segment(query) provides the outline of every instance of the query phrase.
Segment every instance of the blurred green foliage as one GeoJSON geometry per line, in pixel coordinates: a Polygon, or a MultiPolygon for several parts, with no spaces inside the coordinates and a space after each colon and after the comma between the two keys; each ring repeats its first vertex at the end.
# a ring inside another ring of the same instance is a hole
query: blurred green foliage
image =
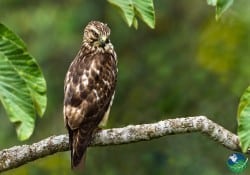
{"type": "MultiPolygon", "coordinates": [[[[239,0],[224,14],[219,22],[215,22],[213,8],[208,6],[205,1],[195,0],[190,1],[182,0],[155,1],[156,19],[156,26],[154,31],[141,23],[138,31],[128,27],[114,8],[105,1],[94,1],[75,0],[70,2],[65,0],[59,1],[39,0],[35,1],[1,0],[0,5],[0,21],[4,23],[24,39],[32,55],[37,58],[47,80],[48,92],[48,107],[43,119],[38,118],[35,132],[29,141],[23,142],[17,141],[14,131],[1,107],[0,114],[1,119],[0,128],[0,149],[16,145],[35,142],[51,135],[66,133],[63,122],[62,108],[63,98],[63,83],[67,68],[79,49],[82,39],[83,27],[91,20],[100,20],[108,23],[112,31],[111,38],[116,50],[119,61],[119,74],[115,100],[112,109],[108,127],[120,127],[130,124],[148,123],[163,119],[195,115],[205,115],[232,131],[236,133],[236,116],[239,99],[243,91],[249,84],[250,71],[249,46],[250,38],[249,34],[250,28],[250,0],[239,0]]],[[[134,174],[139,175],[154,174],[161,175],[165,174],[178,175],[216,175],[231,174],[226,166],[226,161],[231,152],[202,135],[194,134],[189,134],[164,137],[156,140],[119,146],[89,148],[85,168],[85,174],[92,175],[100,174],[105,175],[121,175],[134,174]]],[[[4,175],[15,174],[74,174],[70,169],[70,161],[69,152],[56,154],[30,163],[17,169],[8,171],[4,175]]],[[[246,168],[245,174],[250,174],[250,169],[246,168]]]]}

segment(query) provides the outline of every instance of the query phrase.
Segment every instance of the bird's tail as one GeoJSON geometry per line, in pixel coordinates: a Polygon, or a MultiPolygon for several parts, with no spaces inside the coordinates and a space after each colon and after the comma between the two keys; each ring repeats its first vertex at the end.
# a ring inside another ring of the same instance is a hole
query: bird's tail
{"type": "Polygon", "coordinates": [[[70,139],[71,153],[71,168],[74,169],[79,165],[82,159],[83,158],[88,146],[91,141],[92,137],[93,129],[86,128],[84,127],[80,127],[72,132],[70,139]]]}

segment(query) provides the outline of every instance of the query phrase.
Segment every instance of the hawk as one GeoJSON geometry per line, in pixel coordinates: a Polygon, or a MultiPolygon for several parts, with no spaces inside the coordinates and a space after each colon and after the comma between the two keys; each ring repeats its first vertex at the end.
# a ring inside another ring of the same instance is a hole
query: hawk
{"type": "Polygon", "coordinates": [[[109,39],[110,33],[110,28],[104,23],[97,21],[90,21],[84,30],[83,41],[80,50],[71,64],[66,75],[64,89],[64,122],[69,134],[69,141],[71,152],[71,167],[73,168],[77,167],[86,151],[87,147],[91,143],[93,133],[101,126],[105,125],[107,121],[111,105],[114,97],[117,78],[117,58],[112,44],[109,39]]]}

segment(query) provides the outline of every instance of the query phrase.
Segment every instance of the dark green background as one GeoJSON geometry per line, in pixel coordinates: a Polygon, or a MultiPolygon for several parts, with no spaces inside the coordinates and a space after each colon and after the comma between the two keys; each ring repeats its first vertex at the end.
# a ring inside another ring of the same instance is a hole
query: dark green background
{"type": "MultiPolygon", "coordinates": [[[[152,30],[139,21],[139,30],[128,27],[117,10],[106,1],[80,0],[69,1],[29,0],[0,0],[0,20],[20,36],[26,43],[30,52],[38,61],[46,78],[48,87],[48,107],[44,117],[37,119],[35,131],[30,140],[25,142],[18,141],[13,127],[8,120],[1,105],[0,110],[1,121],[0,126],[0,149],[22,144],[35,142],[52,135],[56,135],[66,133],[63,122],[62,108],[63,104],[63,82],[67,69],[80,47],[84,26],[91,20],[100,20],[108,23],[112,31],[111,40],[115,47],[119,62],[119,75],[116,94],[112,109],[108,127],[121,127],[130,124],[148,123],[169,118],[200,115],[204,115],[235,133],[237,128],[236,115],[239,97],[250,83],[250,34],[250,0],[237,0],[219,22],[215,22],[215,9],[207,5],[205,0],[166,0],[155,0],[156,20],[156,28],[152,30]]],[[[85,167],[85,174],[90,175],[167,175],[228,175],[232,174],[226,166],[226,160],[232,152],[199,133],[169,136],[150,141],[119,146],[92,148],[88,150],[87,159],[85,167]]],[[[45,174],[71,174],[69,152],[64,152],[43,158],[11,171],[7,171],[4,175],[45,174]]],[[[243,174],[250,174],[250,168],[247,168],[243,174]]]]}

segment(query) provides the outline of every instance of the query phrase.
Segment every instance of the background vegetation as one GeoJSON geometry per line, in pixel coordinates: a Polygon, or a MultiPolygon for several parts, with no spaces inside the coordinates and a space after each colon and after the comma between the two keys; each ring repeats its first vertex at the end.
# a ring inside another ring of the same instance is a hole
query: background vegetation
{"type": "MultiPolygon", "coordinates": [[[[79,49],[82,39],[83,27],[91,20],[100,20],[108,23],[112,31],[111,40],[115,47],[119,61],[119,75],[116,96],[113,106],[108,127],[120,127],[129,124],[147,123],[173,117],[199,115],[205,115],[232,131],[236,133],[236,119],[237,107],[240,96],[249,83],[250,71],[249,47],[250,39],[250,2],[246,0],[237,0],[218,23],[214,18],[214,8],[207,5],[205,1],[195,0],[190,1],[182,0],[155,1],[156,19],[156,28],[152,30],[140,22],[138,30],[128,27],[111,5],[104,1],[92,1],[76,0],[69,2],[65,0],[59,1],[39,0],[35,1],[1,0],[0,5],[0,20],[25,40],[30,53],[38,60],[47,81],[48,91],[48,106],[44,118],[37,118],[35,131],[29,141],[21,142],[17,140],[15,131],[5,115],[4,110],[0,106],[0,129],[0,149],[20,144],[35,142],[51,135],[66,133],[63,122],[62,108],[63,98],[63,83],[67,68],[79,49]]],[[[195,175],[216,175],[231,174],[226,166],[226,161],[231,151],[228,150],[199,134],[186,134],[166,137],[151,141],[119,146],[113,146],[98,148],[90,148],[88,151],[85,172],[90,175],[125,175],[129,174],[144,175],[148,174],[195,175]]],[[[69,151],[49,156],[3,174],[71,174],[69,151]]],[[[244,174],[250,174],[249,167],[244,174]]]]}

